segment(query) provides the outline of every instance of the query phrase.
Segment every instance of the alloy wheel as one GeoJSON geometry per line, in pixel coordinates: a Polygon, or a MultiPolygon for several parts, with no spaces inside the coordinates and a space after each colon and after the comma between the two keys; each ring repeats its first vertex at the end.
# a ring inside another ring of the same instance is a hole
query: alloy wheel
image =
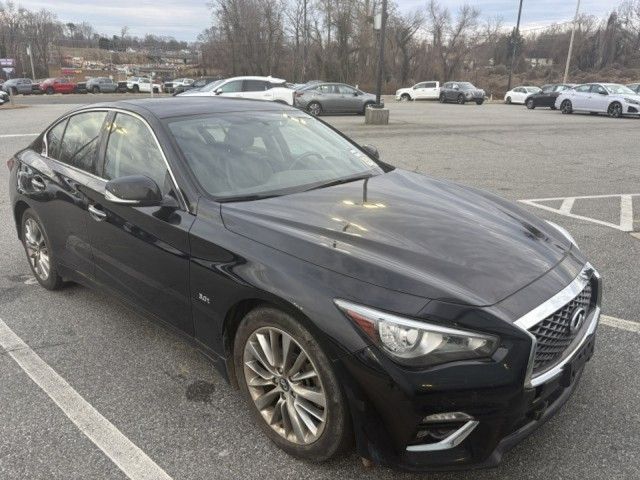
{"type": "Polygon", "coordinates": [[[28,218],[25,223],[24,230],[25,245],[28,257],[34,272],[42,281],[46,281],[50,273],[50,261],[49,250],[46,244],[45,238],[39,225],[34,219],[28,218]]]}
{"type": "Polygon", "coordinates": [[[573,111],[571,102],[569,100],[565,100],[561,105],[561,110],[563,114],[571,114],[573,111]]]}
{"type": "Polygon", "coordinates": [[[318,370],[307,353],[293,337],[282,330],[271,327],[264,327],[253,332],[245,344],[243,356],[244,377],[252,400],[265,421],[278,435],[295,444],[308,445],[316,441],[322,434],[326,424],[328,400],[318,370]]]}
{"type": "Polygon", "coordinates": [[[314,116],[319,116],[322,110],[320,104],[313,102],[315,103],[310,104],[309,107],[309,113],[314,116]]]}
{"type": "Polygon", "coordinates": [[[535,104],[533,100],[531,99],[527,101],[527,108],[530,109],[535,109],[535,104]]]}
{"type": "Polygon", "coordinates": [[[401,101],[404,102],[408,102],[410,99],[409,95],[405,94],[401,96],[401,101]]]}
{"type": "Polygon", "coordinates": [[[609,107],[608,112],[609,116],[613,117],[614,118],[619,118],[622,116],[623,110],[622,106],[620,103],[614,102],[609,107]]]}

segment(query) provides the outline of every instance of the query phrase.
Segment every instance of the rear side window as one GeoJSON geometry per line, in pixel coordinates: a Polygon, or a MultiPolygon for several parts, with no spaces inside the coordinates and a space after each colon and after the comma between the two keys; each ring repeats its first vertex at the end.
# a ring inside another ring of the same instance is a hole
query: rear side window
{"type": "Polygon", "coordinates": [[[96,173],[96,163],[97,151],[100,137],[107,112],[88,112],[75,115],[69,118],[62,142],[58,159],[62,162],[81,169],[91,173],[96,173]]]}
{"type": "Polygon", "coordinates": [[[153,136],[143,121],[130,115],[118,113],[112,123],[106,150],[103,178],[108,180],[131,175],[145,175],[156,182],[163,194],[169,193],[172,189],[171,180],[161,152],[157,145],[153,136]]]}
{"type": "Polygon", "coordinates": [[[436,83],[434,82],[429,82],[425,83],[423,88],[436,88],[436,83]]]}
{"type": "Polygon", "coordinates": [[[223,94],[224,93],[233,93],[242,91],[242,82],[243,81],[240,80],[236,81],[232,81],[225,84],[220,87],[219,87],[223,94]]]}
{"type": "Polygon", "coordinates": [[[65,128],[67,123],[67,118],[50,129],[46,137],[47,141],[47,156],[50,158],[59,159],[60,149],[65,128]]]}
{"type": "Polygon", "coordinates": [[[268,83],[264,81],[256,80],[244,80],[243,91],[248,92],[254,92],[265,91],[269,89],[270,87],[268,83]]]}
{"type": "Polygon", "coordinates": [[[576,93],[577,92],[584,93],[588,93],[591,89],[591,85],[582,85],[575,88],[576,93]]]}

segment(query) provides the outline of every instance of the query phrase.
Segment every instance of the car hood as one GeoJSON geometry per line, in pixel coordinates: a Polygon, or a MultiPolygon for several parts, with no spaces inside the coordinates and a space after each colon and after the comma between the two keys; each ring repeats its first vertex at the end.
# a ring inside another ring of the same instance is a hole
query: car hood
{"type": "Polygon", "coordinates": [[[250,202],[225,203],[221,210],[225,225],[232,231],[317,265],[382,287],[431,299],[480,306],[493,305],[536,280],[562,261],[571,248],[571,244],[549,225],[511,203],[484,192],[402,170],[396,170],[367,180],[285,196],[250,202]]]}
{"type": "Polygon", "coordinates": [[[193,88],[179,94],[178,96],[213,96],[212,92],[205,92],[195,88],[193,88]]]}

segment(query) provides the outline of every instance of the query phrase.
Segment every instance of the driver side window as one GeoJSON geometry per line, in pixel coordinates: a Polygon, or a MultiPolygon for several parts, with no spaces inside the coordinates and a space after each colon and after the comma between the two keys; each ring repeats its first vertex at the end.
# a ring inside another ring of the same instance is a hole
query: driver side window
{"type": "Polygon", "coordinates": [[[241,80],[237,81],[232,81],[225,84],[218,88],[223,92],[221,93],[232,93],[241,92],[242,90],[242,86],[243,84],[241,80]]]}
{"type": "Polygon", "coordinates": [[[172,182],[162,154],[156,143],[155,139],[143,121],[130,115],[117,113],[111,125],[106,151],[103,177],[108,180],[131,175],[144,175],[155,181],[164,195],[170,193],[173,188],[172,182]]]}

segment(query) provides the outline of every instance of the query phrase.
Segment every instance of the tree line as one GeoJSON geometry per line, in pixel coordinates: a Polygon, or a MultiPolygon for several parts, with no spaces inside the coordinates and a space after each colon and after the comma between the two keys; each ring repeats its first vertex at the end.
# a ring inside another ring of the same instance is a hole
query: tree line
{"type": "MultiPolygon", "coordinates": [[[[371,88],[374,83],[380,37],[373,27],[374,16],[380,9],[381,0],[213,0],[210,4],[212,23],[199,37],[205,65],[228,75],[273,75],[297,82],[319,79],[345,82],[371,88]]],[[[521,80],[559,81],[566,59],[572,22],[566,22],[539,29],[517,32],[504,28],[503,18],[484,18],[480,10],[470,3],[453,12],[437,0],[429,0],[424,8],[404,13],[392,0],[389,5],[384,73],[387,90],[422,80],[440,80],[465,79],[488,83],[497,90],[506,84],[506,69],[516,46],[515,71],[521,80]],[[544,60],[545,68],[532,72],[531,58],[544,60]]],[[[618,70],[624,77],[636,75],[632,69],[640,69],[640,0],[625,0],[604,19],[585,14],[578,18],[574,49],[574,73],[580,78],[606,70],[618,70]]]]}
{"type": "MultiPolygon", "coordinates": [[[[364,88],[372,88],[376,74],[380,35],[374,28],[374,17],[381,9],[381,0],[210,0],[211,22],[195,43],[180,42],[169,36],[132,36],[124,25],[118,35],[104,36],[88,23],[63,23],[51,11],[44,9],[34,11],[19,7],[14,3],[0,1],[0,57],[17,59],[17,73],[29,71],[26,45],[30,43],[37,76],[46,76],[49,64],[62,47],[95,48],[122,51],[129,49],[152,51],[172,51],[189,48],[201,50],[203,69],[223,75],[274,75],[295,82],[319,79],[357,84],[364,88]]],[[[515,73],[517,82],[542,83],[561,80],[568,48],[572,21],[537,29],[525,29],[518,33],[505,27],[502,17],[488,18],[471,3],[453,11],[438,0],[425,0],[424,7],[409,12],[401,10],[394,1],[389,0],[384,77],[386,91],[422,80],[469,80],[490,91],[504,91],[507,70],[515,46],[515,73]],[[527,59],[546,59],[543,67],[533,68],[527,59]]],[[[603,19],[584,14],[577,21],[572,77],[573,81],[589,81],[604,76],[611,81],[632,79],[640,75],[640,0],[624,0],[603,19]]]]}

